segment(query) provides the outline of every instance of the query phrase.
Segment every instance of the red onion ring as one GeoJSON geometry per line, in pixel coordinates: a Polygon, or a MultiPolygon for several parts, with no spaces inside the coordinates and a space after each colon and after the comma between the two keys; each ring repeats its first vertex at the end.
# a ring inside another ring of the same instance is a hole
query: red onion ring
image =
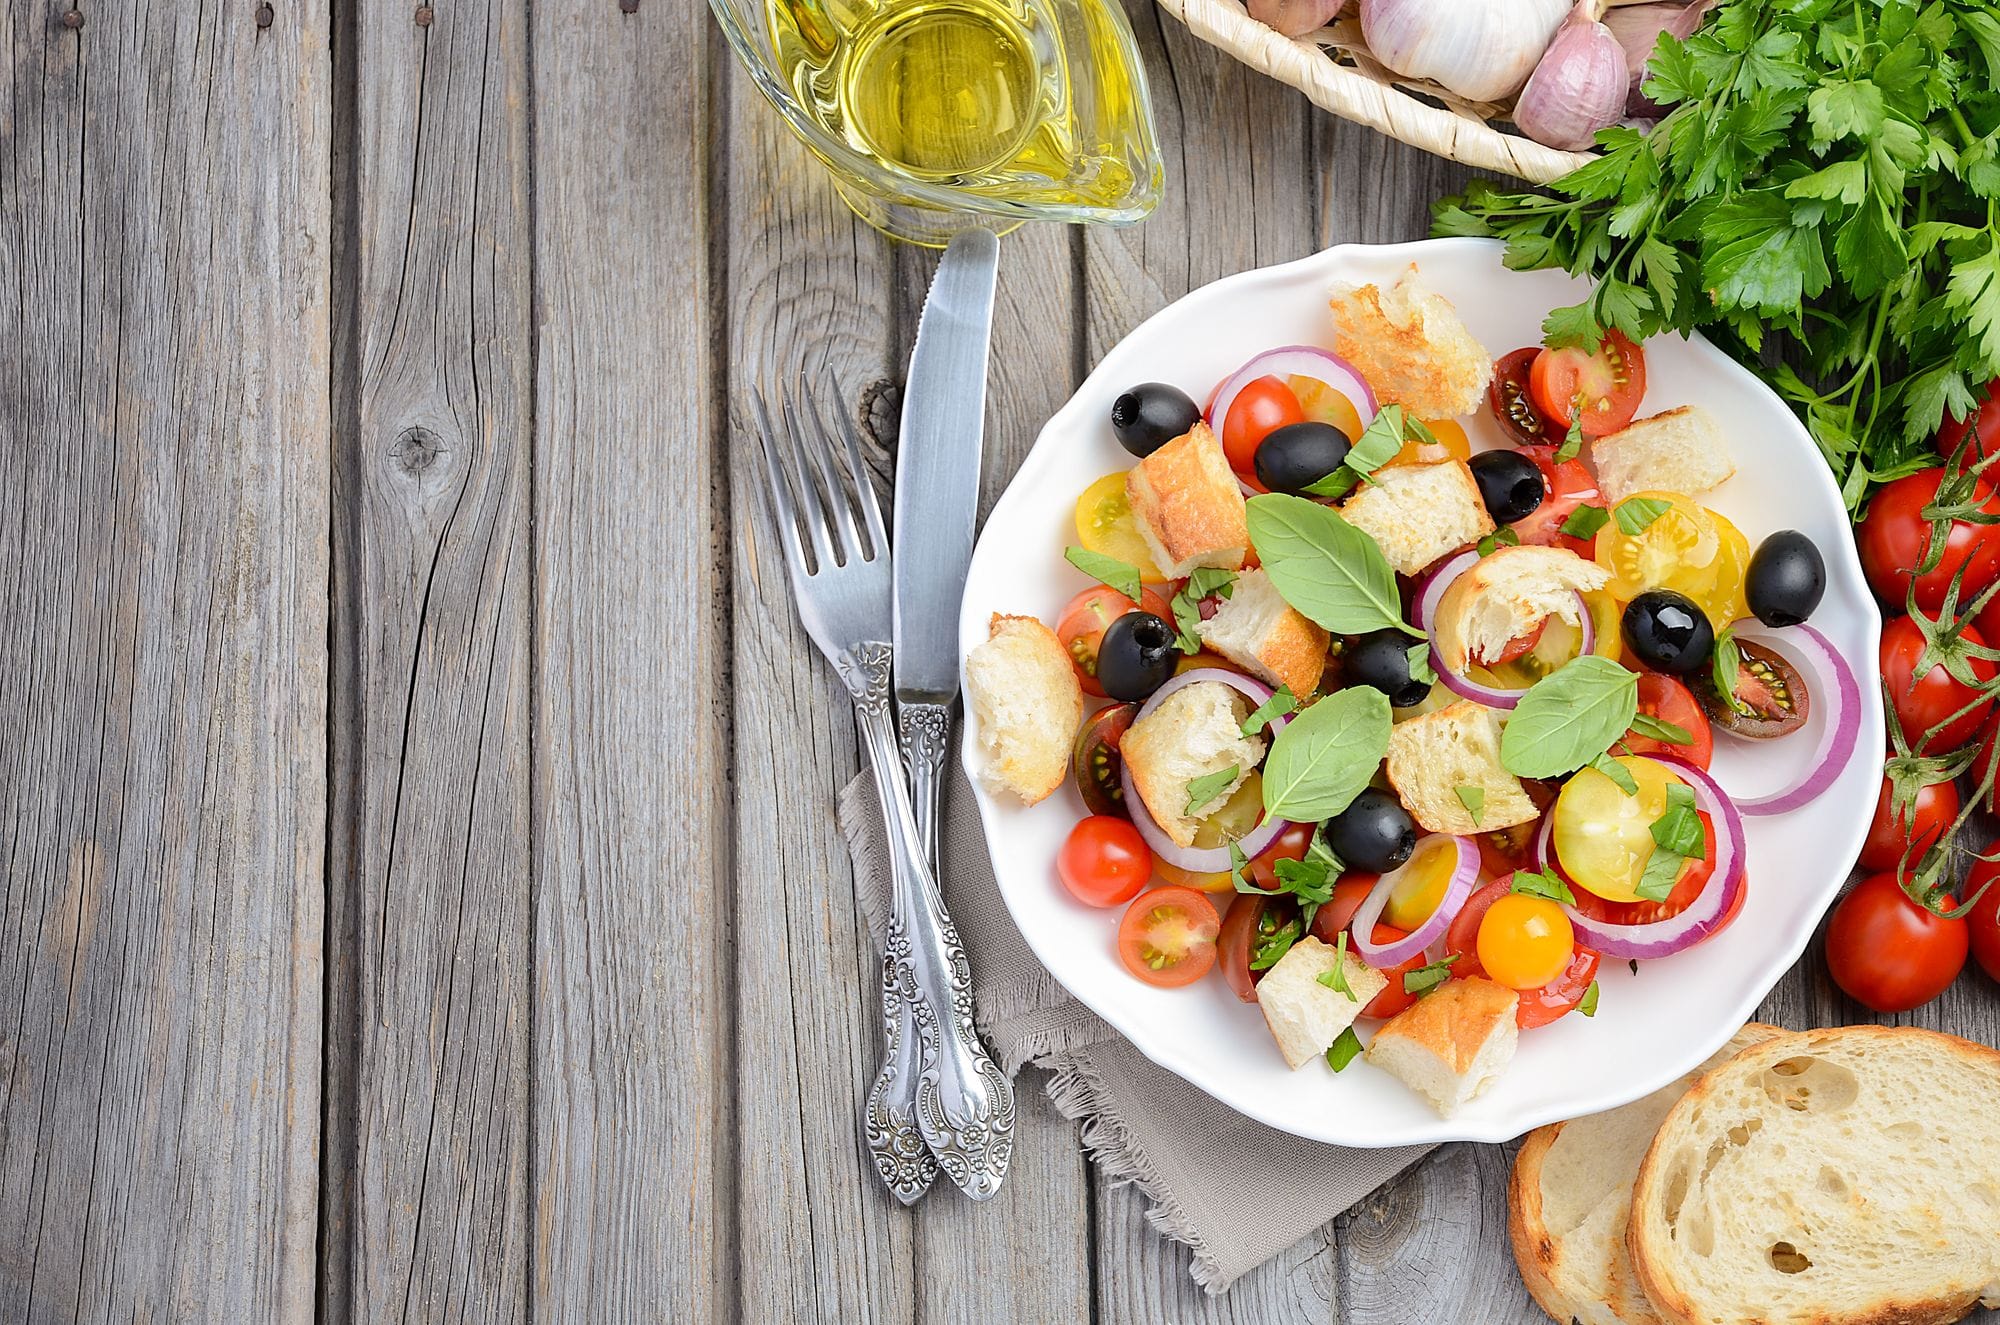
{"type": "Polygon", "coordinates": [[[1738,637],[1773,648],[1788,658],[1801,657],[1814,688],[1815,699],[1824,706],[1824,721],[1818,745],[1801,776],[1791,784],[1772,793],[1735,802],[1743,813],[1760,816],[1788,813],[1817,799],[1836,782],[1858,744],[1862,709],[1860,689],[1853,670],[1821,632],[1804,623],[1781,632],[1769,630],[1753,618],[1745,618],[1729,627],[1738,637]],[[1784,646],[1801,645],[1795,652],[1784,646]]]}
{"type": "Polygon", "coordinates": [[[1355,408],[1364,428],[1378,412],[1375,396],[1357,369],[1340,356],[1322,348],[1304,345],[1293,345],[1269,350],[1252,358],[1223,383],[1210,403],[1206,417],[1211,428],[1220,436],[1234,399],[1247,384],[1263,376],[1276,376],[1283,379],[1294,375],[1308,377],[1323,383],[1345,396],[1355,408]]]}
{"type": "Polygon", "coordinates": [[[1467,900],[1479,875],[1480,858],[1477,846],[1470,838],[1438,834],[1424,838],[1406,863],[1381,877],[1357,910],[1350,925],[1351,945],[1370,966],[1386,969],[1394,967],[1419,954],[1442,935],[1467,900]],[[1395,887],[1406,874],[1431,852],[1448,848],[1457,852],[1453,872],[1444,895],[1428,919],[1399,940],[1377,945],[1371,937],[1395,887]]]}
{"type": "MultiPolygon", "coordinates": [[[[1120,776],[1125,807],[1133,823],[1156,856],[1181,869],[1199,873],[1221,873],[1232,869],[1233,861],[1229,847],[1203,848],[1181,846],[1160,827],[1138,792],[1128,766],[1121,759],[1120,776]]],[[[1259,681],[1222,668],[1199,668],[1172,677],[1144,703],[1133,719],[1135,724],[1152,714],[1167,697],[1191,684],[1207,680],[1223,683],[1251,700],[1254,709],[1270,699],[1274,691],[1259,681]]],[[[1289,822],[1269,815],[1234,845],[1248,857],[1257,856],[1290,826],[1289,822]]],[[[1273,736],[1289,722],[1289,715],[1271,720],[1273,736]]]]}
{"type": "Polygon", "coordinates": [[[1553,826],[1554,814],[1552,805],[1543,815],[1532,844],[1531,862],[1536,869],[1544,873],[1558,873],[1558,866],[1553,847],[1553,826]]]}
{"type": "MultiPolygon", "coordinates": [[[[1495,709],[1510,710],[1516,706],[1526,690],[1508,690],[1484,685],[1450,669],[1434,641],[1435,617],[1445,592],[1458,577],[1481,559],[1477,550],[1468,550],[1455,555],[1431,572],[1418,591],[1414,606],[1415,625],[1433,639],[1429,656],[1433,670],[1446,687],[1457,695],[1495,709]]],[[[1580,642],[1578,657],[1588,655],[1594,650],[1596,641],[1594,619],[1587,600],[1578,592],[1580,642]]]]}
{"type": "Polygon", "coordinates": [[[1580,944],[1613,958],[1652,959],[1681,951],[1705,939],[1718,928],[1734,903],[1743,881],[1746,845],[1744,826],[1736,805],[1707,772],[1674,757],[1652,755],[1642,756],[1668,768],[1691,786],[1698,810],[1708,814],[1716,832],[1716,856],[1710,877],[1696,899],[1677,915],[1650,924],[1624,925],[1591,919],[1572,905],[1563,905],[1580,944]]]}

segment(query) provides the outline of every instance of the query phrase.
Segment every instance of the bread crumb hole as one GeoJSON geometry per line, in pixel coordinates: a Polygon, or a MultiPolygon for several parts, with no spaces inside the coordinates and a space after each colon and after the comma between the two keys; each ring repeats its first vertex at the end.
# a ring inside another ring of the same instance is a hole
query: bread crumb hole
{"type": "Polygon", "coordinates": [[[1779,1062],[1769,1070],[1773,1073],[1781,1076],[1795,1076],[1802,1075],[1811,1065],[1814,1060],[1803,1057],[1794,1057],[1779,1062]]]}
{"type": "Polygon", "coordinates": [[[1730,1142],[1739,1147],[1748,1144],[1749,1140],[1763,1128],[1762,1120],[1752,1117],[1730,1128],[1727,1135],[1730,1142]]]}
{"type": "Polygon", "coordinates": [[[1904,1120],[1886,1126],[1883,1130],[1885,1135],[1900,1140],[1923,1140],[1923,1129],[1920,1123],[1910,1120],[1904,1120]]]}
{"type": "Polygon", "coordinates": [[[1775,1064],[1765,1071],[1763,1085],[1767,1097],[1790,1111],[1818,1114],[1838,1113],[1853,1104],[1859,1096],[1859,1080],[1852,1071],[1842,1066],[1809,1056],[1797,1056],[1775,1064]]]}
{"type": "Polygon", "coordinates": [[[1784,1274],[1798,1274],[1811,1267],[1811,1261],[1789,1242],[1780,1241],[1773,1244],[1769,1252],[1770,1261],[1774,1268],[1784,1274]]]}
{"type": "Polygon", "coordinates": [[[1844,1177],[1838,1172],[1830,1167],[1822,1166],[1818,1174],[1818,1184],[1823,1191],[1836,1196],[1845,1196],[1848,1191],[1848,1185],[1844,1177]]]}
{"type": "Polygon", "coordinates": [[[1688,1192],[1690,1177],[1688,1159],[1684,1154],[1676,1163],[1670,1174],[1665,1193],[1663,1212],[1669,1230],[1677,1235],[1678,1220],[1688,1192]]]}

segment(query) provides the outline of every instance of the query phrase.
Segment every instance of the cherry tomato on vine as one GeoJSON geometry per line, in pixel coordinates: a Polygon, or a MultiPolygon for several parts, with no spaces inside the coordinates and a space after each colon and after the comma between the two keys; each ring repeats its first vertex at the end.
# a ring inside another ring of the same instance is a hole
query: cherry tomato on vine
{"type": "Polygon", "coordinates": [[[1968,872],[1965,884],[1966,896],[1978,898],[1965,918],[1972,955],[1989,977],[2000,981],[2000,837],[1986,844],[1979,854],[1985,859],[1976,860],[1968,872]]]}
{"type": "Polygon", "coordinates": [[[1896,871],[1902,864],[1907,846],[1909,864],[1913,870],[1927,848],[1936,842],[1950,826],[1960,811],[1962,801],[1954,784],[1948,781],[1930,784],[1919,789],[1911,812],[1906,816],[1896,811],[1892,803],[1892,782],[1885,775],[1858,864],[1871,872],[1896,871]]]}
{"type": "Polygon", "coordinates": [[[1974,394],[1980,400],[1971,418],[1962,418],[1946,413],[1934,438],[1934,445],[1939,454],[1949,461],[1964,440],[1968,424],[1973,428],[1974,436],[1971,446],[1965,451],[1965,463],[1970,465],[2000,450],[2000,378],[1974,394]]]}
{"type": "MultiPolygon", "coordinates": [[[[1941,662],[1932,664],[1919,676],[1915,670],[1926,648],[1922,629],[1909,617],[1898,617],[1884,627],[1880,649],[1881,675],[1903,735],[1912,750],[1939,756],[1962,748],[1979,733],[1994,705],[1994,696],[1955,679],[1941,662]]],[[[1967,662],[1971,673],[1985,687],[2000,670],[1993,662],[1974,657],[1967,662]]],[[[1966,625],[1961,633],[1967,642],[1977,645],[1986,643],[1973,626],[1966,625]]]]}
{"type": "MultiPolygon", "coordinates": [[[[1922,512],[1936,501],[1940,486],[1948,476],[1945,469],[1931,469],[1891,481],[1874,495],[1856,532],[1864,571],[1873,590],[1894,609],[1903,609],[1914,578],[1916,604],[1926,613],[1937,613],[1955,575],[1964,567],[1959,603],[1969,604],[2000,575],[2000,524],[1977,524],[1962,520],[1953,520],[1939,565],[1919,577],[1912,574],[1923,558],[1931,536],[1931,523],[1922,512]]],[[[2000,516],[2000,493],[1982,476],[1969,497],[1979,511],[2000,516]]]]}
{"type": "Polygon", "coordinates": [[[1560,436],[1580,414],[1582,433],[1587,438],[1601,437],[1620,430],[1632,421],[1646,391],[1646,370],[1643,350],[1620,332],[1611,329],[1594,353],[1577,347],[1543,349],[1530,366],[1529,383],[1536,408],[1551,422],[1560,436]]]}
{"type": "MultiPolygon", "coordinates": [[[[1836,906],[1826,931],[1826,956],[1831,977],[1849,996],[1878,1013],[1905,1012],[1929,1001],[1946,989],[1963,967],[1970,947],[1967,921],[1937,916],[1906,895],[1894,874],[1878,873],[1861,880],[1836,906]]],[[[1956,904],[1949,896],[1940,901],[1947,910],[1956,904]]]]}
{"type": "Polygon", "coordinates": [[[1057,873],[1070,894],[1088,906],[1105,907],[1120,905],[1134,898],[1152,876],[1153,854],[1131,821],[1108,815],[1091,815],[1080,820],[1071,830],[1057,856],[1057,873]]]}
{"type": "Polygon", "coordinates": [[[1221,441],[1230,466],[1239,474],[1254,475],[1254,459],[1257,448],[1267,436],[1278,428],[1305,421],[1306,416],[1297,396],[1284,380],[1271,374],[1253,380],[1240,389],[1231,403],[1221,431],[1221,441]]]}
{"type": "Polygon", "coordinates": [[[1170,886],[1146,891],[1133,900],[1120,921],[1117,940],[1120,958],[1127,970],[1142,982],[1158,988],[1175,988],[1195,983],[1215,965],[1220,921],[1217,911],[1205,895],[1188,888],[1170,886]]]}

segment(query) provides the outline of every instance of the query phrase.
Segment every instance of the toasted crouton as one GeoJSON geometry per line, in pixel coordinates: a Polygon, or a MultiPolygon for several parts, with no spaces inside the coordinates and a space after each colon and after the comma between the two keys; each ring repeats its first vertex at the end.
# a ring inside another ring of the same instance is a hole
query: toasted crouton
{"type": "Polygon", "coordinates": [[[979,746],[986,759],[980,778],[989,787],[1008,792],[1033,805],[1060,787],[1069,768],[1071,743],[1084,715],[1081,687],[1069,657],[1053,630],[1032,617],[995,614],[991,619],[989,639],[972,650],[965,661],[966,694],[976,718],[979,746]]]}
{"type": "Polygon", "coordinates": [[[1518,779],[1500,764],[1501,715],[1470,700],[1460,700],[1442,709],[1398,723],[1392,728],[1385,764],[1387,776],[1413,817],[1427,831],[1460,835],[1494,831],[1534,820],[1539,813],[1518,779]],[[1458,792],[1461,787],[1478,789],[1483,804],[1476,820],[1458,792]]]}
{"type": "Polygon", "coordinates": [[[1429,1101],[1441,1116],[1449,1117],[1498,1078],[1511,1061],[1517,1045],[1517,993],[1482,977],[1450,980],[1391,1019],[1377,1031],[1365,1054],[1367,1061],[1397,1077],[1429,1101]]]}
{"type": "Polygon", "coordinates": [[[1621,431],[1591,442],[1591,457],[1603,496],[1614,504],[1640,492],[1660,490],[1694,495],[1720,485],[1734,474],[1736,469],[1721,426],[1711,413],[1699,406],[1683,406],[1634,422],[1621,431]]]}
{"type": "Polygon", "coordinates": [[[1381,468],[1343,503],[1340,512],[1351,524],[1373,537],[1397,572],[1413,576],[1438,559],[1493,532],[1495,526],[1482,501],[1470,468],[1463,461],[1451,460],[1433,464],[1399,465],[1381,468]]]}
{"type": "Polygon", "coordinates": [[[1181,688],[1161,702],[1158,708],[1133,723],[1120,742],[1121,753],[1139,796],[1157,824],[1180,846],[1192,846],[1199,815],[1188,815],[1191,782],[1227,769],[1235,770],[1235,778],[1196,810],[1209,811],[1232,793],[1263,757],[1265,746],[1262,736],[1244,737],[1240,726],[1249,713],[1249,704],[1239,693],[1219,681],[1199,681],[1181,688]]]}
{"type": "Polygon", "coordinates": [[[1386,986],[1387,977],[1351,952],[1344,953],[1316,938],[1306,937],[1294,943],[1256,986],[1257,1001],[1289,1067],[1295,1070],[1325,1052],[1374,996],[1386,986]],[[1341,969],[1351,995],[1319,980],[1322,974],[1341,969]]]}
{"type": "Polygon", "coordinates": [[[1223,601],[1213,616],[1199,624],[1197,632],[1205,645],[1270,684],[1287,686],[1301,703],[1317,689],[1330,643],[1329,633],[1286,604],[1265,572],[1254,568],[1239,575],[1230,597],[1223,601]]]}
{"type": "Polygon", "coordinates": [[[1433,635],[1446,666],[1457,673],[1471,662],[1499,658],[1513,640],[1526,636],[1550,616],[1579,627],[1584,613],[1576,592],[1600,589],[1609,581],[1609,571],[1565,548],[1521,546],[1496,549],[1452,581],[1437,605],[1433,635]]]}
{"type": "Polygon", "coordinates": [[[1127,495],[1140,532],[1156,564],[1168,578],[1183,578],[1199,567],[1241,568],[1249,545],[1245,498],[1220,444],[1205,422],[1197,422],[1189,433],[1162,446],[1131,469],[1127,477],[1127,495]]]}
{"type": "Polygon", "coordinates": [[[1338,353],[1353,363],[1381,401],[1400,404],[1421,418],[1438,421],[1478,410],[1493,372],[1492,357],[1468,331],[1451,303],[1423,286],[1414,264],[1387,289],[1375,284],[1335,287],[1330,298],[1338,353]]]}

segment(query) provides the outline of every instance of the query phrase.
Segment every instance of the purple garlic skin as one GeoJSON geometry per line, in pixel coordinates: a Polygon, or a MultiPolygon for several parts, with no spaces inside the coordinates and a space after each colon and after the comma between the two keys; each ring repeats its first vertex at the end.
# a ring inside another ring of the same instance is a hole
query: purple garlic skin
{"type": "Polygon", "coordinates": [[[1249,0],[1248,11],[1250,17],[1271,27],[1285,37],[1298,37],[1316,31],[1330,23],[1342,7],[1343,0],[1249,0]]]}
{"type": "Polygon", "coordinates": [[[1647,66],[1663,33],[1684,41],[1696,31],[1707,14],[1720,0],[1695,0],[1691,3],[1658,3],[1621,6],[1610,9],[1602,19],[1624,51],[1628,74],[1626,114],[1634,118],[1657,119],[1665,109],[1644,95],[1641,88],[1647,74],[1647,66]]]}
{"type": "Polygon", "coordinates": [[[1625,115],[1630,82],[1625,51],[1609,28],[1594,17],[1595,0],[1582,0],[1566,19],[1529,78],[1518,99],[1512,117],[1517,128],[1533,140],[1563,150],[1580,151],[1592,147],[1596,131],[1618,122],[1625,115]]]}

